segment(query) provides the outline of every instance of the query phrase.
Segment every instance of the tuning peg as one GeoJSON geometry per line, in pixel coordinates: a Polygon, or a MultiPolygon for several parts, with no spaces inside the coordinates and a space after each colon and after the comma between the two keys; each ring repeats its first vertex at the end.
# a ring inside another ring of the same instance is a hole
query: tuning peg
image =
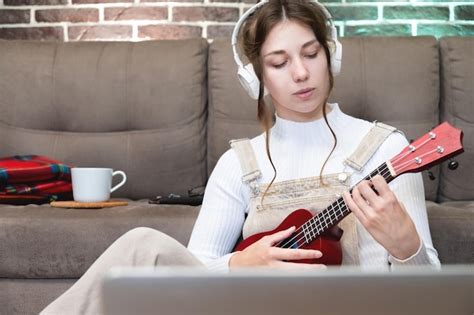
{"type": "Polygon", "coordinates": [[[432,171],[430,170],[427,171],[429,179],[433,181],[436,179],[436,178],[432,171]]]}
{"type": "Polygon", "coordinates": [[[450,159],[449,160],[448,167],[450,170],[454,170],[458,168],[459,164],[456,160],[450,159]]]}

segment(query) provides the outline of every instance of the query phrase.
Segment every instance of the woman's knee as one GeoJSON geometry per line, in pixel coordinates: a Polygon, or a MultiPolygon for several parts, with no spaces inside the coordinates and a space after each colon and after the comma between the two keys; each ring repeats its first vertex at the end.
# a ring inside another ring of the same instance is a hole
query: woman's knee
{"type": "Polygon", "coordinates": [[[130,230],[124,234],[121,238],[123,238],[129,242],[138,243],[148,242],[153,243],[161,242],[168,243],[178,242],[166,234],[158,230],[152,228],[146,227],[137,227],[130,230]]]}
{"type": "Polygon", "coordinates": [[[155,256],[155,260],[154,264],[156,265],[159,258],[160,264],[169,265],[173,264],[180,265],[199,265],[198,260],[179,242],[161,231],[146,227],[139,227],[131,230],[124,234],[121,238],[120,247],[132,250],[136,253],[147,253],[155,256]]]}

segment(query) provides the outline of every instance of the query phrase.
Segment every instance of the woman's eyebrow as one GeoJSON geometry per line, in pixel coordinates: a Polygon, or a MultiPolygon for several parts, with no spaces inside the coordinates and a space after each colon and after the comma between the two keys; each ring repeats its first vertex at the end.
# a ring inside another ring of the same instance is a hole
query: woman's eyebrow
{"type": "Polygon", "coordinates": [[[316,43],[318,47],[319,45],[319,41],[318,43],[317,39],[312,39],[314,40],[309,41],[302,45],[302,48],[305,48],[315,43],[316,43]]]}
{"type": "MultiPolygon", "coordinates": [[[[266,57],[270,55],[279,55],[287,53],[283,50],[277,50],[268,53],[263,56],[264,57],[266,57]]],[[[302,47],[303,49],[315,43],[318,44],[318,43],[317,39],[313,39],[303,44],[302,47]]]]}
{"type": "Polygon", "coordinates": [[[263,57],[266,57],[270,55],[278,55],[287,53],[283,50],[278,50],[271,52],[264,55],[263,57]]]}

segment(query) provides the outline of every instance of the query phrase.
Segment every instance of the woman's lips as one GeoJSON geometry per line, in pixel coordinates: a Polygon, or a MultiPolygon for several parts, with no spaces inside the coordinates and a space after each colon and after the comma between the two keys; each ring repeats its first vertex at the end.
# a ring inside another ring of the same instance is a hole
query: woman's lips
{"type": "Polygon", "coordinates": [[[304,89],[296,93],[293,94],[301,100],[305,100],[309,99],[312,95],[314,91],[314,88],[307,88],[309,89],[304,89]]]}

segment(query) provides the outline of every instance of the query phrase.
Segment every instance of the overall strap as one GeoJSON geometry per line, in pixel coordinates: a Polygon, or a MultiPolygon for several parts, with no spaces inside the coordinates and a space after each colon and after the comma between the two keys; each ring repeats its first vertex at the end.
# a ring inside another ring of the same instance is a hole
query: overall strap
{"type": "Polygon", "coordinates": [[[256,195],[259,193],[258,180],[262,175],[261,171],[259,170],[258,165],[255,154],[249,139],[247,138],[243,138],[229,141],[231,147],[237,155],[241,168],[243,176],[242,177],[242,181],[250,186],[254,194],[256,195]]]}
{"type": "Polygon", "coordinates": [[[345,160],[344,163],[359,172],[363,169],[364,166],[373,155],[375,152],[390,134],[396,130],[394,127],[375,121],[373,127],[369,131],[364,137],[352,155],[345,160]]]}

